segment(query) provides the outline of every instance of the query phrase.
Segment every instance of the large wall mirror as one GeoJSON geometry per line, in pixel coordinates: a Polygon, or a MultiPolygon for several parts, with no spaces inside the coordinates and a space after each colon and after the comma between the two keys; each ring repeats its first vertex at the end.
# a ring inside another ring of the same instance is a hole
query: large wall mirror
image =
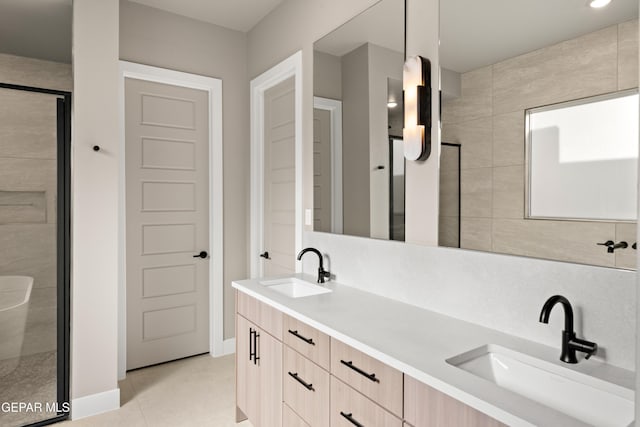
{"type": "MultiPolygon", "coordinates": [[[[602,9],[591,8],[586,0],[529,0],[477,2],[473,0],[445,0],[440,4],[440,75],[442,99],[440,170],[439,245],[444,246],[626,269],[635,269],[638,138],[638,3],[634,0],[615,0],[602,9]],[[611,114],[611,102],[626,102],[622,114],[611,114]],[[558,208],[549,215],[544,203],[558,208]],[[573,211],[567,212],[560,202],[566,202],[573,211]]],[[[404,1],[383,0],[314,44],[314,230],[382,239],[404,240],[404,159],[398,154],[402,132],[401,74],[403,59],[404,1]]]]}
{"type": "Polygon", "coordinates": [[[442,143],[460,144],[460,218],[447,213],[455,198],[449,194],[453,173],[442,171],[441,179],[440,245],[620,268],[635,268],[636,250],[638,128],[638,2],[634,0],[615,0],[602,9],[591,8],[586,0],[533,0],[501,1],[448,0],[440,2],[442,89],[442,143]]]}
{"type": "Polygon", "coordinates": [[[314,230],[319,231],[385,239],[404,240],[404,159],[402,155],[402,69],[404,61],[404,0],[382,0],[373,6],[315,43],[314,50],[314,230]]]}

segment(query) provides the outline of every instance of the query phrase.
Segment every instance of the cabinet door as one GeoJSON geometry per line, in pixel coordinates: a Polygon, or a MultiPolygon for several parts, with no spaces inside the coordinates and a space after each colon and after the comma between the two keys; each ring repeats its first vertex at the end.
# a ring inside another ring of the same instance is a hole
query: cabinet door
{"type": "Polygon", "coordinates": [[[256,345],[258,380],[258,395],[256,399],[259,407],[259,415],[255,418],[249,418],[254,427],[278,427],[282,426],[282,407],[283,403],[282,382],[283,347],[281,342],[263,330],[258,329],[258,335],[256,339],[256,345]]]}
{"type": "Polygon", "coordinates": [[[505,425],[490,417],[418,381],[411,377],[405,375],[404,379],[405,395],[404,404],[406,421],[416,427],[506,427],[505,425]]]}
{"type": "MultiPolygon", "coordinates": [[[[256,418],[258,414],[258,390],[257,386],[258,377],[257,366],[250,357],[250,350],[253,346],[252,339],[251,330],[257,330],[257,327],[241,316],[237,314],[236,319],[236,407],[248,418],[252,420],[256,418]]],[[[241,417],[238,417],[236,421],[242,421],[241,417]]]]}

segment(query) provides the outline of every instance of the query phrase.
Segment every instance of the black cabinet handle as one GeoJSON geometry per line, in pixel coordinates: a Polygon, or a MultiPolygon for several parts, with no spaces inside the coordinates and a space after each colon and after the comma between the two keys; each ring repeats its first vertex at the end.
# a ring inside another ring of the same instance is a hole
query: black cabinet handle
{"type": "Polygon", "coordinates": [[[299,377],[297,373],[288,372],[288,375],[292,377],[306,388],[311,391],[315,391],[312,385],[306,382],[299,377]]]}
{"type": "Polygon", "coordinates": [[[354,365],[353,364],[351,360],[347,362],[343,360],[340,361],[340,362],[351,369],[371,380],[371,381],[379,383],[381,381],[376,377],[375,373],[370,374],[366,372],[354,365]]]}
{"type": "Polygon", "coordinates": [[[288,332],[298,338],[307,343],[311,345],[315,345],[314,341],[310,338],[306,338],[303,336],[299,334],[297,330],[290,330],[289,328],[288,332]]]}
{"type": "Polygon", "coordinates": [[[255,330],[254,333],[254,356],[253,354],[254,365],[257,365],[260,358],[258,354],[258,345],[259,343],[258,338],[260,337],[260,333],[259,335],[258,330],[255,330]]]}
{"type": "Polygon", "coordinates": [[[249,361],[253,360],[254,364],[255,365],[260,358],[257,355],[257,339],[260,336],[257,331],[252,328],[250,328],[249,341],[249,361]]]}
{"type": "Polygon", "coordinates": [[[249,360],[252,361],[254,356],[255,356],[254,347],[254,343],[253,336],[255,332],[252,327],[251,329],[250,327],[249,342],[249,360]]]}
{"type": "Polygon", "coordinates": [[[206,259],[208,257],[208,253],[205,251],[201,251],[199,254],[193,255],[193,258],[197,258],[206,259]]]}
{"type": "Polygon", "coordinates": [[[349,421],[349,422],[358,427],[364,427],[364,426],[353,418],[352,413],[348,413],[348,414],[342,411],[340,413],[341,417],[342,416],[349,421]]]}

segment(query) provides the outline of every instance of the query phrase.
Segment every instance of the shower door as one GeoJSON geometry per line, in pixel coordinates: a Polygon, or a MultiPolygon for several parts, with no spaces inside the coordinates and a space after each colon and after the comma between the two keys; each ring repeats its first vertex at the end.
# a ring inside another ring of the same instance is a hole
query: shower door
{"type": "Polygon", "coordinates": [[[44,425],[66,418],[69,411],[69,192],[70,170],[69,162],[71,94],[68,92],[0,83],[0,405],[0,426],[44,425]]]}

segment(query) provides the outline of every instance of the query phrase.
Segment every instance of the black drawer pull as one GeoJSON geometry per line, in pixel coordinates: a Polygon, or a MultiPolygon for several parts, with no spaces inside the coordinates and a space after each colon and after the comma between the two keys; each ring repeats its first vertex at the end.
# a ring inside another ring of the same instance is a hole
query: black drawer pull
{"type": "Polygon", "coordinates": [[[297,373],[288,372],[288,375],[292,377],[306,388],[311,391],[315,391],[312,385],[312,384],[307,383],[299,377],[297,373]]]}
{"type": "Polygon", "coordinates": [[[340,361],[340,362],[355,371],[364,376],[370,380],[374,382],[380,383],[380,380],[376,377],[375,373],[371,374],[369,374],[357,367],[357,366],[353,365],[352,361],[347,362],[343,360],[340,361]]]}
{"type": "Polygon", "coordinates": [[[353,418],[352,413],[346,413],[341,411],[340,414],[342,416],[354,425],[358,427],[364,427],[364,426],[353,418]]]}
{"type": "Polygon", "coordinates": [[[303,336],[299,334],[297,330],[290,330],[289,328],[288,332],[298,338],[307,343],[311,345],[315,345],[314,341],[310,338],[306,338],[303,336]]]}

